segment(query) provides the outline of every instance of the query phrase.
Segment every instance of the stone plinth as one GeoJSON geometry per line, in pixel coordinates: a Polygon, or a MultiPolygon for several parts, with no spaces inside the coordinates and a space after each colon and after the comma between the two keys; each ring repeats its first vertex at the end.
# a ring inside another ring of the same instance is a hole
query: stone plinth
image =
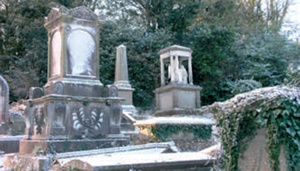
{"type": "MultiPolygon", "coordinates": [[[[123,142],[117,143],[115,145],[119,144],[123,145],[128,144],[128,137],[126,138],[120,135],[120,123],[122,110],[120,105],[121,99],[116,97],[108,98],[100,98],[59,95],[47,95],[37,99],[31,99],[26,102],[28,106],[25,113],[26,115],[26,130],[24,138],[20,143],[20,153],[33,153],[39,150],[46,152],[50,151],[50,146],[53,145],[51,150],[58,151],[63,151],[60,146],[68,146],[68,143],[72,147],[76,144],[81,144],[84,148],[102,146],[101,142],[105,142],[104,146],[111,147],[105,144],[110,144],[112,138],[106,139],[111,134],[117,135],[113,139],[121,138],[123,142]],[[91,139],[95,139],[97,145],[91,145],[91,139]],[[58,148],[55,147],[57,143],[58,148]],[[88,144],[84,144],[85,141],[88,144]]],[[[66,148],[65,150],[78,150],[81,148],[66,148]]]]}
{"type": "Polygon", "coordinates": [[[155,92],[156,104],[156,115],[164,115],[164,111],[174,111],[174,114],[184,114],[193,109],[200,108],[201,104],[200,96],[200,92],[202,88],[198,86],[185,84],[170,84],[159,88],[154,91],[155,92]],[[182,111],[182,113],[180,112],[178,111],[182,111]]]}

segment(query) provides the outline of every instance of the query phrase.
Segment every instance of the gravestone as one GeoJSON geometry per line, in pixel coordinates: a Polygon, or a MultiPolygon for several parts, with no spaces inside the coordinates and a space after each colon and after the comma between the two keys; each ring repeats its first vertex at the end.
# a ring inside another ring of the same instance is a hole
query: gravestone
{"type": "Polygon", "coordinates": [[[0,134],[7,134],[9,118],[9,87],[5,79],[1,76],[0,77],[0,134]]]}
{"type": "Polygon", "coordinates": [[[53,8],[45,19],[45,27],[48,32],[48,77],[47,82],[43,89],[39,88],[32,88],[30,91],[30,99],[24,102],[27,107],[25,111],[26,129],[24,137],[20,142],[18,154],[5,156],[6,160],[5,167],[9,168],[14,167],[13,158],[20,160],[20,165],[24,165],[33,154],[38,158],[37,163],[32,164],[34,170],[38,170],[40,166],[48,168],[47,163],[50,159],[46,159],[49,154],[53,154],[61,152],[65,152],[127,145],[129,142],[129,137],[122,135],[120,126],[122,110],[121,103],[123,99],[115,96],[117,90],[114,86],[106,89],[100,81],[99,66],[99,28],[100,24],[97,15],[86,7],[78,7],[70,10],[62,6],[58,8],[53,8]]]}
{"type": "Polygon", "coordinates": [[[193,113],[193,109],[200,108],[200,92],[202,88],[193,84],[192,67],[192,49],[176,45],[174,45],[159,51],[161,67],[161,86],[155,90],[156,104],[156,111],[155,115],[158,116],[172,115],[187,114],[193,113]],[[184,66],[184,62],[187,62],[188,71],[187,72],[184,66]],[[168,79],[165,78],[166,73],[165,71],[167,66],[167,71],[168,79]]]}
{"type": "MultiPolygon", "coordinates": [[[[250,141],[248,146],[246,150],[239,159],[239,168],[240,170],[244,170],[271,171],[272,169],[270,168],[269,157],[266,149],[267,141],[266,134],[266,130],[264,129],[261,129],[257,130],[257,133],[254,138],[250,141]]],[[[281,152],[279,158],[280,166],[280,170],[287,170],[287,162],[284,150],[282,147],[281,152]]]]}

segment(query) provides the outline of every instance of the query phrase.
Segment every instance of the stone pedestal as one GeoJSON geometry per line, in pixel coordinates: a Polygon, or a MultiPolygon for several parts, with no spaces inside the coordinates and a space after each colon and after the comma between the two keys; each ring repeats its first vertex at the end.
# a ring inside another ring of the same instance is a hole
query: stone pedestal
{"type": "Polygon", "coordinates": [[[124,145],[129,143],[128,137],[120,136],[120,124],[122,109],[120,105],[121,99],[116,97],[106,98],[99,98],[75,96],[55,95],[47,95],[40,98],[27,100],[26,119],[27,126],[24,138],[20,143],[20,153],[33,153],[41,150],[45,152],[49,152],[49,150],[59,151],[78,150],[82,150],[91,147],[103,146],[108,147],[114,146],[119,144],[124,145]],[[62,147],[70,146],[71,147],[76,146],[76,144],[81,144],[82,148],[79,147],[75,148],[67,148],[63,149],[62,147]],[[113,138],[107,138],[111,134],[117,135],[113,138]],[[88,145],[94,140],[96,145],[88,145]],[[112,144],[114,140],[119,141],[118,143],[112,144]],[[104,141],[104,144],[96,144],[104,141]]]}
{"type": "Polygon", "coordinates": [[[156,116],[169,115],[190,114],[188,112],[193,109],[200,108],[201,104],[200,96],[200,92],[202,88],[198,86],[185,84],[170,84],[159,88],[154,91],[155,92],[156,104],[156,110],[157,110],[155,114],[156,116]]]}

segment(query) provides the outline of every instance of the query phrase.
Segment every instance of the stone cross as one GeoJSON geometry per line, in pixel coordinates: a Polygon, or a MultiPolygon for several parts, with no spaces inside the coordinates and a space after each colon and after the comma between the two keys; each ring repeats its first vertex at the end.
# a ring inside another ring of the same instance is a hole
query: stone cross
{"type": "Polygon", "coordinates": [[[128,71],[127,60],[126,47],[123,45],[121,45],[117,47],[116,63],[115,66],[115,83],[114,83],[117,87],[122,88],[131,88],[131,86],[128,79],[128,71]]]}
{"type": "Polygon", "coordinates": [[[9,87],[5,79],[1,76],[0,77],[0,127],[1,125],[6,123],[8,118],[6,117],[8,117],[9,105],[9,87]]]}

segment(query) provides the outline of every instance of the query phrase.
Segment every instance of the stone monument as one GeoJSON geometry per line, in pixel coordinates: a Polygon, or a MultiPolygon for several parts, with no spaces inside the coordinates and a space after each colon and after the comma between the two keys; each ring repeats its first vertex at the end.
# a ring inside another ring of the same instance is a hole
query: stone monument
{"type": "Polygon", "coordinates": [[[155,115],[158,116],[174,115],[183,114],[188,114],[193,113],[193,109],[200,108],[200,92],[202,88],[193,84],[192,67],[192,49],[176,45],[174,45],[159,51],[161,67],[161,87],[155,90],[156,102],[156,111],[155,115]],[[184,66],[184,61],[187,61],[188,72],[184,66]],[[165,78],[165,68],[167,68],[168,79],[165,78]]]}
{"type": "Polygon", "coordinates": [[[0,134],[7,134],[9,119],[9,87],[5,79],[1,76],[0,77],[0,134]]]}
{"type": "Polygon", "coordinates": [[[122,104],[123,109],[124,111],[133,112],[134,113],[136,109],[135,108],[133,105],[132,94],[134,90],[131,86],[128,77],[128,70],[127,59],[126,46],[122,45],[121,45],[117,47],[116,61],[115,68],[115,80],[114,85],[117,86],[117,87],[119,91],[119,97],[121,97],[125,99],[125,100],[122,104]]]}
{"type": "Polygon", "coordinates": [[[135,119],[131,116],[137,116],[137,111],[133,104],[133,101],[132,94],[134,90],[130,84],[128,76],[127,54],[126,50],[126,46],[122,45],[121,45],[117,47],[117,48],[115,68],[115,80],[114,85],[118,88],[119,96],[120,97],[125,99],[126,100],[122,103],[123,113],[121,123],[122,132],[126,133],[127,134],[136,133],[136,127],[132,126],[135,121],[135,119]]]}
{"type": "MultiPolygon", "coordinates": [[[[122,135],[120,131],[120,125],[122,113],[121,103],[124,99],[117,97],[118,89],[114,86],[103,87],[102,83],[99,80],[99,28],[100,24],[96,15],[86,7],[79,7],[72,9],[68,9],[63,6],[57,8],[53,8],[45,19],[45,27],[48,32],[48,79],[46,85],[42,88],[34,87],[30,89],[30,98],[25,103],[27,107],[25,111],[26,125],[25,137],[20,142],[20,149],[18,154],[5,156],[6,161],[14,161],[11,159],[18,157],[23,165],[27,154],[45,155],[71,151],[84,150],[128,145],[129,141],[129,137],[122,135]]],[[[14,164],[6,162],[6,166],[9,167],[14,164]]],[[[37,161],[43,160],[39,157],[37,161]]]]}

